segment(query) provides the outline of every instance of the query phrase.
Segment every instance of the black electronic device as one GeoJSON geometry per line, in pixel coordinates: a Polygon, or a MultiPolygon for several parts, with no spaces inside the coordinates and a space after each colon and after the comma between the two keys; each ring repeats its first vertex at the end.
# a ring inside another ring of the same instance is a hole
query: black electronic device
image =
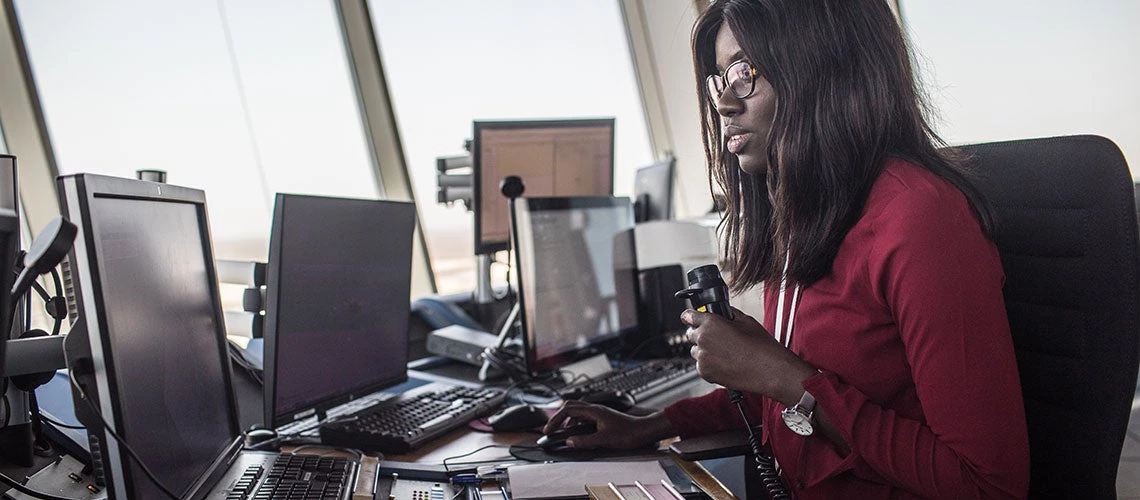
{"type": "Polygon", "coordinates": [[[268,259],[264,363],[265,423],[274,429],[316,415],[322,418],[327,410],[407,380],[408,334],[413,233],[415,226],[415,205],[405,202],[278,194],[275,204],[268,259]]]}
{"type": "Polygon", "coordinates": [[[522,431],[531,430],[546,424],[549,416],[541,409],[531,404],[519,404],[507,407],[487,418],[487,424],[496,432],[522,431]]]}
{"type": "Polygon", "coordinates": [[[474,121],[473,126],[473,186],[472,209],[474,213],[475,253],[484,254],[507,249],[509,240],[508,208],[499,191],[500,181],[509,176],[518,176],[526,184],[527,196],[584,196],[611,195],[613,191],[614,151],[614,118],[591,119],[508,121],[474,121]]]}
{"type": "Polygon", "coordinates": [[[596,422],[590,421],[581,422],[562,427],[544,435],[537,439],[536,444],[542,448],[548,450],[566,446],[566,442],[570,437],[587,434],[591,434],[597,432],[596,422]]]}
{"type": "Polygon", "coordinates": [[[0,154],[0,380],[4,375],[5,354],[8,341],[12,335],[13,310],[15,301],[9,291],[13,283],[15,262],[20,243],[18,188],[15,156],[0,154]]]}
{"type": "Polygon", "coordinates": [[[676,293],[677,299],[687,299],[693,309],[702,312],[708,312],[722,316],[731,320],[735,316],[729,303],[729,290],[720,273],[718,266],[714,264],[710,264],[691,269],[687,274],[689,287],[676,293]]]}
{"type": "Polygon", "coordinates": [[[615,409],[622,410],[698,378],[695,362],[691,357],[675,357],[643,361],[633,365],[617,368],[598,377],[567,387],[559,392],[564,399],[579,399],[605,405],[615,409]]]}
{"type": "MultiPolygon", "coordinates": [[[[93,467],[112,498],[210,498],[256,494],[276,498],[282,485],[311,492],[316,483],[301,477],[318,466],[306,457],[242,450],[243,437],[238,424],[204,193],[199,190],[157,183],[88,174],[61,176],[58,181],[65,214],[80,224],[80,234],[69,258],[72,264],[72,289],[79,315],[64,344],[72,381],[72,394],[78,418],[88,430],[93,467]]],[[[353,482],[357,467],[354,461],[331,463],[330,488],[345,492],[353,482]]]]}
{"type": "Polygon", "coordinates": [[[519,214],[519,241],[516,253],[521,318],[527,371],[536,375],[615,347],[621,337],[638,328],[637,307],[638,297],[632,207],[629,199],[620,197],[552,197],[520,199],[523,208],[519,214]]]}
{"type": "Polygon", "coordinates": [[[678,264],[638,269],[639,293],[639,328],[623,341],[623,353],[625,357],[633,359],[652,359],[675,356],[688,356],[690,345],[686,335],[686,327],[679,317],[685,308],[685,302],[675,297],[675,292],[686,286],[684,269],[678,264]]]}
{"type": "Polygon", "coordinates": [[[665,159],[645,167],[640,168],[635,172],[634,191],[635,216],[637,223],[658,220],[669,220],[673,218],[673,199],[675,158],[670,156],[665,159]]]}
{"type": "Polygon", "coordinates": [[[474,329],[459,325],[451,325],[430,332],[427,338],[426,347],[429,352],[475,366],[481,366],[483,361],[483,355],[486,349],[494,347],[497,341],[497,337],[489,332],[474,329]]]}
{"type": "MultiPolygon", "coordinates": [[[[686,298],[694,310],[716,314],[731,320],[735,318],[733,310],[729,303],[729,290],[720,273],[719,267],[715,263],[694,268],[687,273],[689,287],[676,293],[677,298],[686,298]]],[[[727,393],[731,401],[737,406],[748,433],[749,443],[757,463],[757,470],[770,497],[774,499],[791,498],[779,475],[779,471],[774,458],[765,452],[760,441],[762,435],[751,426],[743,405],[743,396],[739,391],[728,389],[727,393]]]]}
{"type": "Polygon", "coordinates": [[[443,435],[475,418],[484,416],[495,410],[505,400],[506,392],[498,389],[451,386],[443,388],[428,385],[401,394],[344,417],[331,419],[320,427],[320,439],[322,444],[388,453],[400,453],[407,452],[443,435]]]}
{"type": "Polygon", "coordinates": [[[12,249],[11,242],[19,240],[19,226],[18,219],[14,212],[0,208],[0,378],[4,377],[4,373],[7,344],[11,334],[13,325],[13,309],[15,302],[9,290],[14,279],[15,253],[12,249]]]}

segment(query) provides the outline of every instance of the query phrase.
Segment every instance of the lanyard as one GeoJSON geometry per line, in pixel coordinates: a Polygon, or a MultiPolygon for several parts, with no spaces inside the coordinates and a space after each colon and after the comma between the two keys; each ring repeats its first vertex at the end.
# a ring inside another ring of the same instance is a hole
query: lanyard
{"type": "Polygon", "coordinates": [[[790,349],[791,337],[793,329],[793,325],[800,297],[801,288],[798,283],[793,289],[790,304],[790,310],[788,311],[786,329],[784,326],[784,310],[785,298],[787,294],[787,274],[790,258],[790,247],[786,258],[779,289],[779,296],[777,302],[777,306],[775,326],[776,332],[776,339],[786,347],[790,349]]]}

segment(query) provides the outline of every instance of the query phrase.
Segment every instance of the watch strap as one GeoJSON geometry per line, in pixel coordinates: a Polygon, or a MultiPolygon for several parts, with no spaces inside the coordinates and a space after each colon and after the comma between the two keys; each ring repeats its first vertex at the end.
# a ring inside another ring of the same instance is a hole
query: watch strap
{"type": "Polygon", "coordinates": [[[793,406],[794,410],[810,417],[813,413],[816,402],[814,396],[805,390],[798,403],[793,406]]]}

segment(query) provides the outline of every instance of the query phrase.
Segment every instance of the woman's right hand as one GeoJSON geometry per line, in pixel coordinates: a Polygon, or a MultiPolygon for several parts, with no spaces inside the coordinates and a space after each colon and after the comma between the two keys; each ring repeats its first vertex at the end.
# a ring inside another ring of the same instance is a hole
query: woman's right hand
{"type": "Polygon", "coordinates": [[[542,431],[547,434],[561,427],[568,419],[571,423],[585,421],[594,422],[597,429],[595,433],[572,436],[567,441],[567,447],[587,449],[596,448],[623,449],[634,449],[643,448],[663,439],[677,435],[661,411],[645,416],[639,417],[619,412],[605,406],[577,401],[567,401],[564,405],[549,421],[542,431]]]}

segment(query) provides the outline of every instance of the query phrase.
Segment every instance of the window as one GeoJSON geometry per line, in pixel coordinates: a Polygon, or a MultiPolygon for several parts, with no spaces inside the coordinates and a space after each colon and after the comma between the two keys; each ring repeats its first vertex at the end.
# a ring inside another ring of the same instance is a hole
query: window
{"type": "Polygon", "coordinates": [[[265,260],[275,192],[376,198],[379,192],[364,134],[334,5],[331,1],[292,0],[143,2],[116,0],[93,3],[80,0],[16,0],[16,8],[61,174],[92,172],[131,178],[138,169],[166,169],[170,183],[206,190],[216,255],[222,259],[265,260]]]}
{"type": "MultiPolygon", "coordinates": [[[[472,136],[472,120],[595,117],[616,117],[615,146],[615,193],[629,195],[635,170],[652,162],[652,152],[620,9],[616,0],[579,0],[572,2],[535,2],[531,0],[443,0],[428,2],[371,0],[370,7],[429,250],[440,293],[468,291],[475,287],[472,216],[460,205],[449,207],[436,204],[435,158],[465,154],[463,143],[472,136]]],[[[494,282],[503,283],[501,274],[494,282]]]]}
{"type": "Polygon", "coordinates": [[[1140,125],[1140,94],[1135,90],[1140,74],[1140,38],[1135,36],[1135,24],[1140,18],[1140,3],[1111,0],[1023,2],[997,2],[978,0],[947,2],[901,0],[902,19],[913,44],[934,105],[941,113],[941,122],[934,124],[948,142],[957,144],[1060,135],[1100,134],[1116,142],[1130,161],[1135,176],[1140,176],[1140,136],[1135,132],[1140,125]]]}

